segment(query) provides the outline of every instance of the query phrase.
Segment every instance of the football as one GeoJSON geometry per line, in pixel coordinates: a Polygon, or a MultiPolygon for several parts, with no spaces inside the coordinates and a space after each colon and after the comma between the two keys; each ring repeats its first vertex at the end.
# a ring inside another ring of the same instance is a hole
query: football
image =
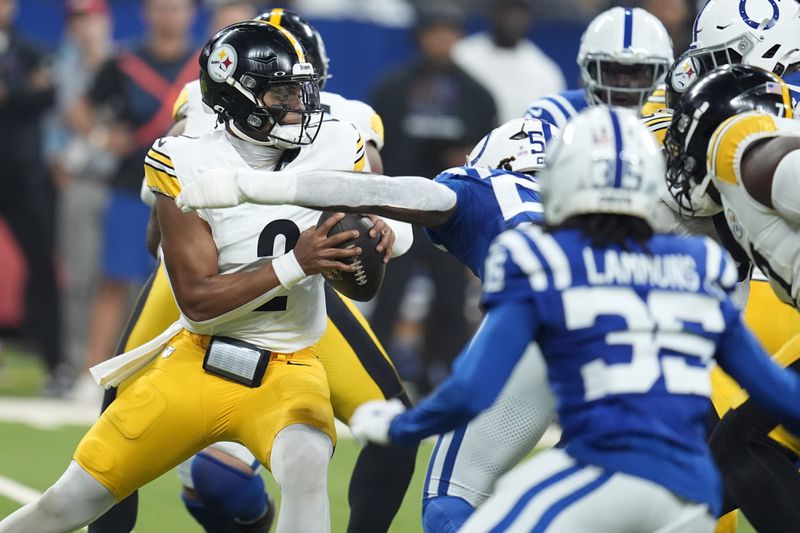
{"type": "MultiPolygon", "coordinates": [[[[369,231],[373,225],[371,219],[355,214],[346,214],[344,218],[331,229],[328,235],[331,236],[344,231],[356,230],[360,232],[358,238],[343,243],[338,246],[344,248],[356,246],[362,248],[362,253],[358,256],[342,260],[356,266],[356,272],[343,272],[339,270],[329,270],[322,273],[327,282],[336,290],[348,298],[358,301],[368,301],[374,298],[381,286],[384,276],[386,265],[383,261],[384,253],[375,250],[380,241],[380,234],[374,238],[369,237],[369,231]]],[[[317,227],[330,217],[334,215],[335,211],[324,211],[318,220],[317,227]]]]}

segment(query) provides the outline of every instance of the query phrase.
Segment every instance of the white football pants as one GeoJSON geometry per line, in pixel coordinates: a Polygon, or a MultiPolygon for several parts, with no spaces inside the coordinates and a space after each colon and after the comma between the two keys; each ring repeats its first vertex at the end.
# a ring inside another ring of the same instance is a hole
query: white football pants
{"type": "Polygon", "coordinates": [[[475,507],[480,506],[490,495],[498,478],[515,466],[533,449],[553,420],[555,408],[554,398],[547,383],[546,368],[539,346],[532,343],[517,365],[504,388],[493,405],[464,427],[440,436],[431,457],[423,492],[424,498],[440,496],[453,496],[462,498],[475,507]]]}
{"type": "Polygon", "coordinates": [[[462,533],[546,533],[571,533],[580,532],[605,533],[712,533],[717,523],[706,505],[683,500],[662,486],[645,479],[588,465],[582,467],[563,450],[553,449],[541,453],[513,470],[499,480],[494,494],[473,514],[460,531],[462,533]]]}

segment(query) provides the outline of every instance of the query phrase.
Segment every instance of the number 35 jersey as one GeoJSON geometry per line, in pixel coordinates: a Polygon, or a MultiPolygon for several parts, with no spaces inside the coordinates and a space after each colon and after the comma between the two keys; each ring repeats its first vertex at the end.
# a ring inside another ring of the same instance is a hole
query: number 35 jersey
{"type": "MultiPolygon", "coordinates": [[[[270,206],[245,203],[232,208],[199,210],[198,215],[209,224],[218,253],[218,272],[224,274],[243,269],[262,258],[274,258],[289,252],[295,245],[301,232],[316,225],[321,212],[300,207],[286,205],[270,206]]],[[[220,323],[200,326],[181,315],[181,320],[186,328],[197,333],[233,337],[278,353],[290,353],[314,344],[321,336],[327,326],[322,277],[315,274],[303,280],[289,291],[279,288],[275,296],[258,308],[235,319],[220,323]]],[[[262,148],[234,137],[221,129],[199,138],[182,136],[162,138],[154,143],[145,160],[146,181],[152,191],[174,198],[180,193],[181,185],[197,177],[202,170],[221,167],[251,169],[245,158],[254,151],[262,148]]],[[[325,121],[314,143],[295,150],[282,151],[271,149],[275,157],[264,169],[285,168],[295,170],[358,170],[364,159],[363,141],[352,125],[334,121],[325,121]]],[[[164,259],[169,269],[169,256],[164,259]]]]}
{"type": "Polygon", "coordinates": [[[538,183],[529,175],[497,169],[466,167],[455,167],[440,173],[434,180],[452,190],[458,195],[455,210],[444,224],[426,229],[426,233],[434,244],[443,248],[471,269],[476,276],[482,279],[485,259],[491,242],[495,237],[504,231],[526,222],[542,223],[543,217],[538,183]]]}
{"type": "Polygon", "coordinates": [[[569,229],[548,233],[533,225],[504,233],[492,244],[484,278],[484,304],[490,313],[493,306],[511,301],[533,303],[540,323],[536,339],[547,362],[549,382],[557,400],[557,410],[567,451],[576,459],[654,481],[687,498],[717,505],[719,479],[706,443],[705,421],[710,404],[710,367],[718,345],[728,325],[738,320],[739,312],[728,297],[737,280],[734,262],[711,238],[655,235],[644,250],[633,244],[628,252],[617,247],[594,248],[580,230],[569,229]]]}

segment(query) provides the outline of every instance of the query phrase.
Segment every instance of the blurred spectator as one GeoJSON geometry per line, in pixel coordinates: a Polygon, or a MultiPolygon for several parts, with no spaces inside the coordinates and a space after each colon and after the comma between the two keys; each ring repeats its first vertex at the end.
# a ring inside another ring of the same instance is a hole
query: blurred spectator
{"type": "Polygon", "coordinates": [[[239,22],[254,19],[258,14],[256,2],[252,0],[211,0],[206,2],[206,6],[211,10],[208,35],[209,37],[221,29],[229,25],[239,22]]]}
{"type": "Polygon", "coordinates": [[[692,35],[691,33],[694,16],[694,8],[692,0],[642,0],[641,7],[657,17],[665,26],[673,42],[673,46],[675,57],[677,57],[687,49],[691,43],[692,35]]]}
{"type": "Polygon", "coordinates": [[[190,40],[191,28],[195,15],[194,0],[144,0],[142,9],[146,29],[143,39],[112,58],[101,67],[87,95],[79,104],[80,127],[86,134],[99,135],[105,139],[105,147],[120,158],[120,166],[113,176],[103,223],[102,278],[91,316],[89,328],[87,367],[100,362],[112,354],[124,315],[126,298],[130,288],[141,284],[153,270],[155,263],[147,250],[145,238],[149,209],[140,199],[139,192],[142,179],[144,155],[155,139],[167,131],[171,123],[172,105],[184,84],[197,77],[197,53],[190,40]],[[102,130],[95,125],[95,118],[101,113],[109,113],[111,118],[102,130]]]}
{"type": "Polygon", "coordinates": [[[16,0],[0,0],[0,147],[0,182],[3,191],[0,195],[0,216],[4,217],[26,259],[28,276],[26,324],[31,337],[39,341],[39,351],[46,365],[48,374],[44,392],[51,395],[61,395],[69,383],[69,372],[62,366],[64,362],[60,331],[60,297],[56,282],[54,254],[52,184],[42,162],[42,117],[54,103],[53,79],[44,55],[35,47],[14,31],[13,22],[18,8],[16,0]]]}
{"type": "MultiPolygon", "coordinates": [[[[477,82],[452,62],[451,51],[453,46],[462,35],[462,14],[442,4],[420,13],[414,35],[421,54],[419,58],[391,73],[382,80],[374,94],[373,105],[386,124],[386,144],[382,152],[385,172],[390,175],[418,175],[432,178],[445,169],[463,164],[470,149],[497,122],[492,96],[477,82]]],[[[392,342],[399,307],[409,280],[417,267],[425,268],[433,280],[436,293],[426,318],[421,356],[424,368],[420,376],[402,376],[416,380],[423,391],[437,381],[436,377],[446,373],[452,360],[468,339],[468,330],[464,314],[466,275],[465,268],[448,255],[433,247],[420,230],[416,235],[416,243],[409,253],[393,261],[377,301],[372,323],[379,338],[392,348],[391,353],[400,353],[392,342]]],[[[398,361],[402,373],[403,363],[398,361]]]]}
{"type": "Polygon", "coordinates": [[[564,20],[583,21],[587,22],[602,11],[608,8],[613,4],[619,4],[619,2],[613,2],[609,0],[534,0],[534,6],[537,12],[544,14],[548,20],[564,20]]]}
{"type": "Polygon", "coordinates": [[[77,100],[85,95],[99,68],[113,51],[110,14],[105,0],[68,0],[66,4],[66,39],[57,51],[54,66],[56,86],[56,111],[48,124],[47,145],[47,158],[59,189],[57,216],[57,239],[59,255],[65,268],[63,299],[64,346],[69,359],[78,369],[82,366],[86,355],[87,327],[92,300],[98,284],[102,217],[107,195],[107,182],[117,164],[116,157],[97,145],[97,134],[91,138],[72,132],[77,100]]]}
{"type": "Polygon", "coordinates": [[[297,12],[301,12],[308,18],[345,19],[368,21],[388,26],[409,27],[414,21],[414,8],[405,0],[295,0],[288,2],[271,2],[283,7],[290,8],[297,12]]]}
{"type": "Polygon", "coordinates": [[[566,88],[564,77],[558,65],[554,62],[526,37],[533,21],[531,4],[529,0],[491,0],[487,7],[488,33],[483,32],[468,36],[455,45],[453,52],[454,62],[485,86],[493,96],[498,109],[498,118],[501,123],[521,116],[532,99],[559,92],[566,88]]]}

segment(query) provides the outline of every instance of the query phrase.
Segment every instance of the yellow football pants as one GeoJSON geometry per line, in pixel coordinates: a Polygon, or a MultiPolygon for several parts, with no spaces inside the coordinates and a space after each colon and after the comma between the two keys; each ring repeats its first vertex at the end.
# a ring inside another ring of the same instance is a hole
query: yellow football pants
{"type": "MultiPolygon", "coordinates": [[[[356,407],[367,401],[397,397],[404,397],[404,390],[395,369],[384,349],[364,317],[351,301],[333,290],[326,284],[326,304],[328,319],[328,329],[315,347],[327,375],[331,394],[331,401],[336,418],[347,423],[356,407]]],[[[125,351],[135,348],[157,336],[178,319],[179,311],[171,290],[163,265],[159,265],[144,289],[130,318],[122,344],[125,351]]],[[[119,389],[123,390],[127,385],[127,381],[119,389]]]]}
{"type": "Polygon", "coordinates": [[[151,365],[113,401],[78,445],[73,459],[114,494],[118,501],[214,442],[231,441],[242,443],[268,468],[273,439],[281,430],[292,424],[306,424],[324,431],[335,443],[335,432],[327,378],[314,346],[292,354],[273,354],[260,386],[252,388],[206,372],[202,369],[202,362],[210,337],[182,331],[173,338],[151,365]]]}

